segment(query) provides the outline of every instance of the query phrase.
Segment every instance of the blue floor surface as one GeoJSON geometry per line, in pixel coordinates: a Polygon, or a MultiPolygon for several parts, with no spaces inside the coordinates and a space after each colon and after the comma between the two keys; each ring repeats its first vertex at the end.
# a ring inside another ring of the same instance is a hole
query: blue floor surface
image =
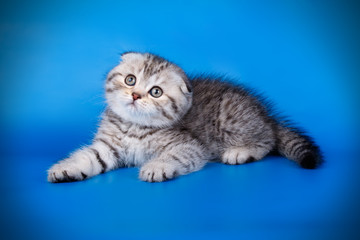
{"type": "Polygon", "coordinates": [[[360,239],[359,115],[360,43],[359,5],[354,1],[280,1],[95,1],[36,1],[14,0],[0,3],[0,172],[0,239],[50,239],[54,240],[77,239],[237,239],[360,239]],[[104,107],[103,82],[108,71],[118,63],[120,54],[125,51],[148,51],[161,55],[178,64],[188,73],[210,72],[224,74],[261,92],[275,102],[278,109],[308,131],[324,152],[326,163],[317,170],[300,169],[296,164],[281,157],[267,157],[259,162],[238,166],[229,166],[216,163],[209,164],[201,171],[163,183],[147,183],[139,180],[137,168],[119,169],[82,182],[55,184],[46,182],[46,170],[53,164],[81,146],[90,142],[104,107]]]}
{"type": "Polygon", "coordinates": [[[138,169],[134,168],[121,169],[98,176],[83,182],[56,184],[46,183],[46,170],[54,159],[33,157],[20,159],[8,159],[18,164],[12,164],[12,171],[5,173],[6,180],[1,184],[6,193],[2,197],[2,203],[6,205],[2,212],[2,216],[7,215],[2,224],[7,229],[2,229],[10,239],[180,239],[356,239],[359,235],[356,226],[359,210],[351,207],[353,203],[350,199],[358,196],[352,193],[344,186],[354,185],[353,180],[356,176],[347,176],[345,181],[343,172],[352,173],[339,159],[349,161],[351,156],[331,154],[322,168],[317,170],[307,170],[301,169],[291,162],[279,157],[268,157],[262,161],[240,166],[230,166],[217,163],[210,163],[201,171],[163,183],[148,183],[137,180],[138,169]]]}

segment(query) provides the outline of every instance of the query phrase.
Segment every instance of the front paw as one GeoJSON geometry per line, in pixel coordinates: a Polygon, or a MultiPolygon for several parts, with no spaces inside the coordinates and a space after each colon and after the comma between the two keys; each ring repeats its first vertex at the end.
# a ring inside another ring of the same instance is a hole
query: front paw
{"type": "Polygon", "coordinates": [[[69,160],[71,159],[67,159],[65,160],[60,162],[52,166],[48,171],[48,176],[47,178],[49,182],[57,183],[62,182],[67,182],[80,181],[86,179],[88,176],[79,169],[73,164],[69,160]]]}
{"type": "Polygon", "coordinates": [[[175,166],[171,164],[163,162],[149,162],[142,167],[140,171],[140,175],[139,176],[141,180],[149,182],[160,182],[168,180],[173,178],[177,176],[177,172],[175,166]]]}

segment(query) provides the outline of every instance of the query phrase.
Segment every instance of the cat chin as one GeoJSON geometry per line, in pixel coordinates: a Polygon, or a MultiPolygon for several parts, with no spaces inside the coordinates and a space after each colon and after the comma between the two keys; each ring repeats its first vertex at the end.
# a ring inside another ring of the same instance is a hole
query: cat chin
{"type": "Polygon", "coordinates": [[[169,127],[176,123],[177,121],[178,120],[170,121],[166,118],[160,119],[155,117],[159,115],[156,115],[152,117],[151,114],[142,112],[136,104],[132,106],[131,107],[129,103],[125,105],[109,106],[111,110],[124,120],[131,123],[134,123],[141,126],[160,128],[169,127]]]}

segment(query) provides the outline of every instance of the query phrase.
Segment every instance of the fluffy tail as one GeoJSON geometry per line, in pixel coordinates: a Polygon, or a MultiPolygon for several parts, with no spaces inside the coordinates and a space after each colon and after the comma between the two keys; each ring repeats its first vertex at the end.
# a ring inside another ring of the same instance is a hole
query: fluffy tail
{"type": "Polygon", "coordinates": [[[297,129],[296,128],[286,127],[278,125],[277,134],[277,149],[279,153],[287,158],[296,162],[302,167],[308,169],[313,169],[318,167],[323,162],[323,158],[321,152],[319,148],[310,137],[306,135],[297,129]]]}

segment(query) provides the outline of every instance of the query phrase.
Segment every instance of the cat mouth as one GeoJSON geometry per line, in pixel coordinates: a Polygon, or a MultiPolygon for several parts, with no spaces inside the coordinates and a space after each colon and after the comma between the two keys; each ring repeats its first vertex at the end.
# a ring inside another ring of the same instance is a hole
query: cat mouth
{"type": "Polygon", "coordinates": [[[138,110],[138,106],[136,102],[134,101],[131,102],[126,105],[132,110],[138,110]]]}

